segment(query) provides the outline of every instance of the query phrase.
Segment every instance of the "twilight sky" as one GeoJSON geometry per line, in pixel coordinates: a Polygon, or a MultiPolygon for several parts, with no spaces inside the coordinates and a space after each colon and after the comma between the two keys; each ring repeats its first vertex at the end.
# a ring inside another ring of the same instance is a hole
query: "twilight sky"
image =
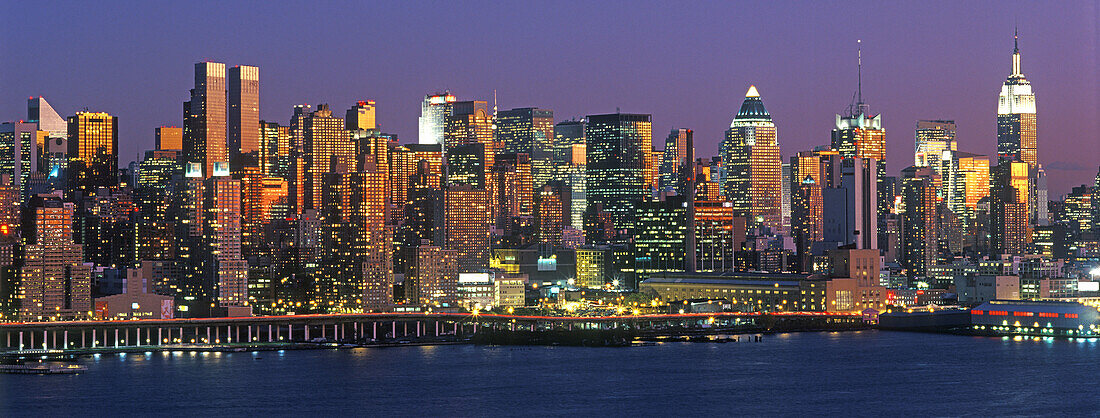
{"type": "Polygon", "coordinates": [[[828,142],[835,114],[846,109],[856,88],[856,39],[864,40],[864,97],[872,112],[884,114],[891,175],[913,162],[913,130],[917,119],[955,119],[961,151],[994,154],[996,141],[996,98],[1001,84],[1010,71],[1013,24],[1020,26],[1023,71],[1034,85],[1039,111],[1039,160],[1048,170],[1052,198],[1094,178],[1100,165],[1100,2],[879,2],[652,2],[630,1],[566,2],[358,2],[290,1],[84,2],[7,1],[0,5],[0,120],[24,119],[27,96],[43,95],[64,117],[85,108],[119,116],[121,165],[153,146],[155,126],[182,124],[182,106],[193,83],[193,63],[206,60],[260,66],[262,118],[286,124],[296,103],[328,103],[340,113],[361,98],[377,100],[382,129],[415,143],[420,102],[425,93],[448,89],[462,100],[490,100],[496,88],[501,109],[535,106],[553,109],[558,120],[620,110],[654,115],[654,142],[661,144],[671,127],[694,128],[698,156],[715,155],[722,136],[750,84],[756,84],[777,125],[784,156],[828,142]]]}

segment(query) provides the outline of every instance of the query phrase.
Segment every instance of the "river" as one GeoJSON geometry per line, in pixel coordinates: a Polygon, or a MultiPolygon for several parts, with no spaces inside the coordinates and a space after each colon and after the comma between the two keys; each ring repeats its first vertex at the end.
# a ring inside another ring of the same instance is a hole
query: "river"
{"type": "Polygon", "coordinates": [[[763,341],[719,344],[675,342],[631,348],[439,346],[336,350],[292,350],[279,352],[110,354],[78,359],[89,370],[81,375],[0,375],[0,416],[124,416],[147,415],[232,416],[249,415],[336,416],[634,415],[650,416],[721,415],[893,415],[1075,415],[1100,413],[1100,342],[1059,340],[1017,341],[998,338],[877,331],[833,333],[795,333],[764,336],[763,341]]]}

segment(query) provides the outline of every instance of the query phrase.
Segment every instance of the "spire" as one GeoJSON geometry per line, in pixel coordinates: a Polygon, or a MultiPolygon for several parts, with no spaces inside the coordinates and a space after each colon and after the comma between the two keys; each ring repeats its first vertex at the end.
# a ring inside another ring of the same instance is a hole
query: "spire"
{"type": "Polygon", "coordinates": [[[760,95],[754,85],[750,85],[750,86],[745,96],[746,97],[760,97],[760,95]]]}
{"type": "Polygon", "coordinates": [[[1011,76],[1017,76],[1022,77],[1021,64],[1020,54],[1018,46],[1018,28],[1015,29],[1014,36],[1014,49],[1012,61],[1012,69],[1011,76]]]}
{"type": "Polygon", "coordinates": [[[862,64],[861,55],[861,39],[857,39],[857,106],[863,106],[862,94],[861,71],[862,64]]]}

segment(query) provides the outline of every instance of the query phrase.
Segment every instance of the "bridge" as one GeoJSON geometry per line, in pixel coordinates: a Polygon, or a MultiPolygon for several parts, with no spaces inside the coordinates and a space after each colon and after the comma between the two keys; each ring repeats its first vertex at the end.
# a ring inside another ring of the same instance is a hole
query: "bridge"
{"type": "Polygon", "coordinates": [[[421,338],[459,338],[470,337],[486,327],[497,330],[525,330],[626,329],[644,331],[650,334],[670,329],[723,328],[733,329],[746,324],[753,324],[762,329],[786,329],[851,327],[863,324],[860,315],[814,312],[782,313],[741,313],[737,312],[599,316],[589,317],[416,312],[412,313],[368,313],[180,319],[157,319],[102,321],[17,322],[0,324],[0,351],[40,351],[46,353],[58,350],[81,350],[103,348],[150,347],[189,344],[244,344],[309,342],[320,338],[326,341],[353,342],[421,338]]]}

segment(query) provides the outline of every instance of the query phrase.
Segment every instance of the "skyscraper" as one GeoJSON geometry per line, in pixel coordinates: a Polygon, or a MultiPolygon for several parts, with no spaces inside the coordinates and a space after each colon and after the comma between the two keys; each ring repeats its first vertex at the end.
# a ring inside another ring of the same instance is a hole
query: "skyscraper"
{"type": "MultiPolygon", "coordinates": [[[[589,212],[603,212],[618,236],[629,237],[630,233],[622,234],[631,228],[635,204],[651,195],[645,172],[649,155],[652,151],[652,129],[651,114],[616,114],[588,115],[585,127],[586,155],[586,194],[589,212]]],[[[585,238],[598,235],[596,231],[586,225],[585,238]]]]}
{"type": "Polygon", "coordinates": [[[902,204],[904,208],[901,258],[902,266],[908,270],[908,278],[923,278],[936,260],[937,252],[937,215],[935,174],[930,167],[919,167],[913,166],[902,171],[902,204]]]}
{"type": "Polygon", "coordinates": [[[831,145],[833,150],[838,152],[841,157],[848,158],[870,158],[876,160],[878,180],[876,193],[877,199],[878,217],[888,213],[893,205],[893,194],[883,182],[887,172],[886,163],[886,140],[883,125],[882,115],[871,115],[869,111],[869,105],[862,100],[862,80],[861,75],[862,63],[861,48],[858,53],[858,73],[856,103],[852,104],[844,116],[837,114],[835,120],[835,127],[832,132],[831,139],[831,145]]]}
{"type": "Polygon", "coordinates": [[[453,184],[473,184],[479,188],[485,188],[489,170],[493,165],[496,152],[493,136],[493,123],[486,101],[450,102],[450,114],[444,117],[444,152],[448,169],[448,183],[453,184]],[[479,179],[476,183],[465,180],[461,180],[457,183],[450,178],[454,175],[472,176],[479,179]],[[465,153],[460,159],[453,159],[451,153],[465,153]],[[470,154],[479,149],[480,155],[470,154]],[[476,161],[480,161],[480,165],[474,167],[476,161]]]}
{"type": "Polygon", "coordinates": [[[990,170],[990,212],[991,234],[991,256],[1006,254],[1022,254],[1032,239],[1029,222],[1030,174],[1028,163],[1021,161],[1004,161],[990,170]]]}
{"type": "Polygon", "coordinates": [[[241,155],[250,155],[248,164],[254,164],[259,152],[260,142],[259,107],[259,84],[258,67],[241,65],[230,68],[228,75],[228,137],[227,141],[229,152],[235,157],[241,155]]]}
{"type": "Polygon", "coordinates": [[[997,130],[998,134],[998,151],[999,161],[1024,161],[1033,169],[1037,164],[1037,145],[1036,100],[1030,83],[1021,71],[1021,60],[1018,44],[1018,33],[1014,38],[1014,47],[1011,72],[1002,86],[998,102],[997,130]]]}
{"type": "Polygon", "coordinates": [[[318,210],[322,207],[322,197],[323,175],[330,171],[332,163],[343,163],[354,167],[355,157],[355,147],[348,132],[344,128],[344,120],[338,117],[334,117],[327,104],[321,104],[316,111],[303,119],[303,151],[305,159],[304,176],[305,183],[304,192],[304,201],[306,208],[318,210]]]}
{"type": "Polygon", "coordinates": [[[203,264],[203,276],[206,281],[206,288],[212,291],[207,297],[216,296],[217,306],[224,308],[248,308],[248,266],[242,255],[241,200],[241,181],[230,177],[228,163],[220,162],[215,165],[210,177],[206,179],[204,187],[202,235],[204,243],[203,264]]]}
{"type": "Polygon", "coordinates": [[[38,171],[38,148],[36,144],[37,128],[34,123],[22,122],[4,122],[0,127],[0,175],[9,175],[12,183],[20,190],[21,199],[26,189],[27,180],[32,173],[38,171]]]}
{"type": "Polygon", "coordinates": [[[481,272],[488,268],[489,258],[489,225],[488,192],[468,186],[457,186],[446,189],[444,207],[445,215],[444,232],[446,249],[456,250],[456,261],[460,272],[481,272]]]}
{"type": "Polygon", "coordinates": [[[456,97],[448,93],[426,94],[421,106],[421,115],[418,120],[419,131],[418,144],[443,144],[446,116],[451,114],[451,105],[456,101],[456,97]]]}
{"type": "Polygon", "coordinates": [[[533,184],[533,188],[537,189],[551,180],[554,175],[553,161],[555,128],[553,120],[554,115],[552,110],[535,108],[517,108],[497,113],[495,123],[497,128],[495,132],[496,140],[504,144],[504,153],[526,153],[531,157],[533,184]]]}
{"type": "Polygon", "coordinates": [[[184,103],[184,130],[183,146],[185,162],[201,163],[203,177],[211,177],[216,163],[229,161],[227,146],[226,74],[225,64],[212,62],[195,63],[195,86],[191,91],[190,101],[184,103]]]}
{"type": "Polygon", "coordinates": [[[103,112],[80,112],[68,118],[68,143],[70,160],[68,166],[71,180],[70,187],[90,193],[94,192],[97,187],[111,187],[117,185],[118,153],[118,141],[117,118],[103,112]]]}
{"type": "Polygon", "coordinates": [[[937,174],[944,175],[940,171],[940,161],[945,151],[957,151],[957,144],[955,140],[956,132],[956,123],[951,120],[918,120],[916,125],[915,142],[914,166],[921,167],[932,167],[937,174]]]}
{"type": "Polygon", "coordinates": [[[62,202],[60,195],[36,195],[30,202],[28,212],[33,221],[28,223],[29,230],[26,236],[27,244],[24,249],[24,260],[20,277],[20,315],[24,320],[77,319],[88,317],[91,310],[91,275],[90,266],[83,263],[82,246],[73,242],[73,229],[74,203],[62,202]]]}
{"type": "Polygon", "coordinates": [[[775,230],[781,226],[781,163],[775,125],[765,107],[755,86],[750,86],[741,107],[731,123],[721,147],[723,182],[726,197],[732,202],[734,215],[747,217],[751,225],[764,226],[775,230]]]}

